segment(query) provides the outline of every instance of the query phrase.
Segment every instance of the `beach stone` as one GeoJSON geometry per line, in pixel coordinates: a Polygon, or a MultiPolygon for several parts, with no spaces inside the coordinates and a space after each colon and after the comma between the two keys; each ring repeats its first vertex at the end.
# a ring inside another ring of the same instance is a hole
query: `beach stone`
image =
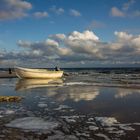
{"type": "Polygon", "coordinates": [[[135,129],[130,126],[129,126],[125,124],[120,124],[119,127],[124,130],[129,131],[134,131],[135,129]]]}
{"type": "Polygon", "coordinates": [[[54,136],[50,136],[45,140],[64,140],[64,136],[62,135],[52,135],[54,136]]]}
{"type": "Polygon", "coordinates": [[[88,121],[94,121],[94,118],[88,118],[88,121]]]}
{"type": "Polygon", "coordinates": [[[104,138],[104,140],[111,140],[109,137],[104,134],[100,133],[96,134],[95,135],[99,137],[104,138]]]}
{"type": "Polygon", "coordinates": [[[43,108],[48,107],[48,105],[42,102],[41,101],[38,105],[38,107],[43,108]]]}
{"type": "Polygon", "coordinates": [[[89,126],[89,130],[94,131],[98,130],[100,128],[96,126],[89,126]]]}
{"type": "Polygon", "coordinates": [[[65,136],[65,139],[68,140],[78,140],[78,138],[76,136],[72,135],[69,135],[65,136]]]}
{"type": "Polygon", "coordinates": [[[86,137],[90,137],[90,135],[86,133],[82,132],[84,133],[76,132],[76,136],[80,136],[84,137],[82,136],[86,137]]]}
{"type": "Polygon", "coordinates": [[[65,133],[69,134],[70,133],[70,129],[69,131],[68,126],[64,125],[63,125],[62,129],[65,133]]]}
{"type": "Polygon", "coordinates": [[[92,125],[96,125],[96,123],[94,122],[85,122],[88,124],[92,125]]]}
{"type": "Polygon", "coordinates": [[[126,134],[125,133],[123,130],[119,130],[115,131],[116,130],[112,131],[109,131],[109,133],[116,134],[117,136],[121,136],[126,134]]]}

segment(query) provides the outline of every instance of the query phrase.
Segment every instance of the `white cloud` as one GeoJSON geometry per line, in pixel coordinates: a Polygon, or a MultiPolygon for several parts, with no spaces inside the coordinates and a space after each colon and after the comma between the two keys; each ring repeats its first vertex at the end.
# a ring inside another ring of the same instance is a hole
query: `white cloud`
{"type": "Polygon", "coordinates": [[[127,56],[128,60],[130,59],[130,61],[132,61],[129,57],[129,56],[134,57],[139,57],[140,53],[140,35],[135,36],[131,34],[129,34],[125,32],[115,32],[114,34],[116,35],[117,39],[115,43],[111,43],[111,46],[110,47],[115,50],[118,50],[120,54],[120,55],[124,53],[125,55],[123,56],[127,56]]]}
{"type": "Polygon", "coordinates": [[[83,57],[83,60],[86,56],[89,60],[90,59],[88,55],[88,54],[93,55],[91,54],[95,54],[95,56],[99,55],[98,50],[96,44],[99,38],[92,32],[90,31],[85,31],[82,33],[75,31],[70,34],[66,36],[67,35],[61,34],[51,35],[50,37],[53,39],[48,39],[44,41],[31,43],[32,42],[26,41],[18,41],[18,45],[23,47],[26,48],[31,48],[31,50],[41,50],[45,53],[43,54],[48,56],[53,55],[58,57],[56,58],[64,59],[65,56],[65,59],[69,59],[70,61],[71,57],[73,59],[77,54],[76,59],[80,59],[77,57],[83,57]],[[85,57],[82,56],[85,55],[85,57]],[[61,39],[61,43],[60,41],[61,39]]]}
{"type": "Polygon", "coordinates": [[[125,33],[127,32],[119,32],[115,31],[114,33],[117,37],[118,39],[124,41],[124,40],[129,41],[131,39],[132,39],[133,36],[130,34],[125,33]]]}
{"type": "Polygon", "coordinates": [[[100,39],[91,31],[87,30],[85,31],[82,33],[81,33],[77,31],[72,32],[68,37],[69,40],[92,40],[97,41],[100,39]]]}
{"type": "Polygon", "coordinates": [[[130,18],[135,17],[139,17],[140,15],[140,10],[138,9],[132,9],[132,6],[137,2],[134,0],[129,0],[128,2],[124,3],[123,3],[121,8],[115,7],[115,6],[111,8],[110,15],[114,17],[132,17],[130,18]]]}
{"type": "Polygon", "coordinates": [[[38,56],[42,55],[44,53],[40,50],[33,50],[32,54],[33,52],[33,55],[38,56]]]}
{"type": "Polygon", "coordinates": [[[112,15],[110,16],[117,17],[124,17],[125,15],[125,13],[116,7],[112,7],[111,10],[110,14],[112,15]]]}
{"type": "MultiPolygon", "coordinates": [[[[19,44],[19,45],[24,47],[25,48],[31,48],[31,50],[39,50],[43,52],[44,56],[54,56],[51,58],[57,59],[61,61],[65,61],[69,62],[74,61],[98,61],[102,60],[102,61],[110,63],[112,61],[118,62],[124,61],[124,63],[127,61],[131,61],[132,57],[133,57],[138,60],[139,59],[140,49],[140,36],[134,36],[125,32],[119,32],[115,31],[114,33],[116,36],[116,40],[117,41],[108,43],[109,42],[103,42],[91,31],[85,30],[87,31],[85,31],[81,33],[77,31],[74,31],[68,35],[61,34],[51,35],[51,39],[48,39],[44,41],[32,43],[27,41],[26,40],[24,44],[21,40],[19,44]],[[131,58],[130,56],[131,53],[131,58]]],[[[39,57],[42,57],[42,53],[41,56],[39,57]]]]}
{"type": "Polygon", "coordinates": [[[138,36],[134,38],[133,37],[132,44],[133,45],[136,47],[137,51],[140,51],[140,35],[138,36]]]}
{"type": "Polygon", "coordinates": [[[32,7],[31,3],[27,2],[28,1],[16,0],[1,0],[0,3],[0,20],[10,19],[14,19],[23,17],[27,16],[27,10],[30,10],[32,7]]]}
{"type": "Polygon", "coordinates": [[[44,11],[45,12],[36,12],[32,15],[34,15],[34,17],[39,18],[44,18],[49,16],[48,12],[44,11]]]}
{"type": "Polygon", "coordinates": [[[66,38],[65,34],[57,34],[53,35],[50,35],[49,37],[54,39],[57,40],[64,40],[66,38]]]}
{"type": "Polygon", "coordinates": [[[74,9],[71,9],[70,11],[70,15],[77,17],[81,16],[81,13],[78,11],[74,9]]]}
{"type": "Polygon", "coordinates": [[[55,5],[51,7],[50,10],[58,15],[61,15],[65,12],[63,8],[57,8],[55,5]]]}
{"type": "Polygon", "coordinates": [[[45,43],[46,43],[47,46],[51,46],[58,47],[59,45],[57,41],[51,39],[47,39],[45,43]]]}
{"type": "Polygon", "coordinates": [[[18,40],[17,44],[19,45],[17,46],[22,46],[23,47],[24,46],[29,48],[31,46],[31,42],[27,41],[18,40]]]}
{"type": "Polygon", "coordinates": [[[74,31],[72,33],[68,34],[60,34],[50,35],[48,39],[41,41],[35,42],[25,41],[19,40],[17,44],[21,47],[23,47],[22,51],[17,53],[13,52],[1,51],[0,56],[1,60],[14,60],[21,61],[23,62],[28,60],[32,63],[36,64],[37,60],[40,60],[41,64],[48,63],[46,62],[54,63],[58,63],[62,65],[67,65],[69,64],[74,65],[79,63],[80,66],[81,61],[83,65],[87,65],[88,66],[94,63],[99,64],[109,65],[110,64],[116,64],[120,65],[127,64],[139,64],[140,62],[140,35],[133,35],[122,31],[122,32],[115,31],[114,33],[117,39],[113,42],[102,42],[99,38],[94,32],[86,30],[86,31],[82,32],[74,31]]]}

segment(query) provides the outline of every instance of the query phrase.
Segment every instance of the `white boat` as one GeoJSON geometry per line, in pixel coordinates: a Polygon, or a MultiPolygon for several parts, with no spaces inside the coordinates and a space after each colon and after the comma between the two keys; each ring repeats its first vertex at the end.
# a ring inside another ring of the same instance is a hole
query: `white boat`
{"type": "Polygon", "coordinates": [[[29,68],[15,67],[15,71],[17,76],[21,79],[27,79],[25,78],[32,79],[36,79],[34,78],[42,79],[61,78],[63,74],[63,71],[48,70],[44,69],[33,69],[29,68]]]}

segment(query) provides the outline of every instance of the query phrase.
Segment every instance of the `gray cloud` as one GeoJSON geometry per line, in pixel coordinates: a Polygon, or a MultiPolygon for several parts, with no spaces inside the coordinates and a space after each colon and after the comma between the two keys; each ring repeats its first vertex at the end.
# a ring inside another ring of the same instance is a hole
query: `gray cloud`
{"type": "Polygon", "coordinates": [[[113,65],[134,64],[139,64],[140,62],[140,35],[135,35],[129,34],[125,32],[114,32],[115,37],[116,35],[116,40],[113,42],[102,42],[100,38],[97,36],[91,31],[85,30],[87,31],[82,32],[74,31],[68,35],[64,34],[60,34],[50,35],[48,39],[42,41],[36,42],[25,41],[19,40],[17,44],[21,47],[23,48],[23,50],[17,53],[4,51],[0,53],[0,56],[1,60],[8,60],[8,59],[22,63],[25,62],[25,61],[35,65],[41,65],[49,63],[50,64],[59,64],[65,66],[77,64],[85,64],[88,66],[96,64],[106,65],[115,64],[113,65]]]}
{"type": "Polygon", "coordinates": [[[125,17],[125,13],[116,7],[112,7],[111,10],[110,14],[112,15],[110,16],[117,17],[125,17]]]}
{"type": "Polygon", "coordinates": [[[26,11],[31,9],[32,7],[31,3],[27,2],[28,1],[16,0],[1,0],[0,3],[0,20],[10,19],[14,19],[23,17],[27,16],[27,15],[26,11]]]}
{"type": "Polygon", "coordinates": [[[125,12],[126,11],[135,3],[135,0],[129,0],[129,1],[123,4],[122,8],[125,12]]]}
{"type": "Polygon", "coordinates": [[[89,30],[93,30],[97,28],[104,28],[106,25],[104,23],[97,20],[93,20],[88,26],[87,29],[89,30]]]}
{"type": "Polygon", "coordinates": [[[129,0],[128,2],[124,3],[123,3],[121,8],[115,7],[117,6],[112,7],[110,11],[110,15],[113,17],[139,17],[140,15],[140,10],[139,9],[131,10],[133,5],[137,2],[134,0],[129,0]]]}

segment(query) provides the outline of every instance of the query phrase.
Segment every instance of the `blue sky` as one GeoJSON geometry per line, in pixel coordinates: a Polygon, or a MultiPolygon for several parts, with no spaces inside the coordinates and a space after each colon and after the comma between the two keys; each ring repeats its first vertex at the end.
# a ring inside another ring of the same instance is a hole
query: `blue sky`
{"type": "Polygon", "coordinates": [[[25,65],[25,61],[29,66],[44,66],[53,67],[54,65],[58,65],[62,67],[71,67],[75,66],[80,67],[96,67],[101,66],[105,67],[114,66],[139,66],[140,60],[139,54],[140,54],[140,0],[68,0],[1,0],[0,3],[0,64],[3,66],[12,65],[25,65]],[[36,63],[39,59],[42,63],[36,63]]]}

